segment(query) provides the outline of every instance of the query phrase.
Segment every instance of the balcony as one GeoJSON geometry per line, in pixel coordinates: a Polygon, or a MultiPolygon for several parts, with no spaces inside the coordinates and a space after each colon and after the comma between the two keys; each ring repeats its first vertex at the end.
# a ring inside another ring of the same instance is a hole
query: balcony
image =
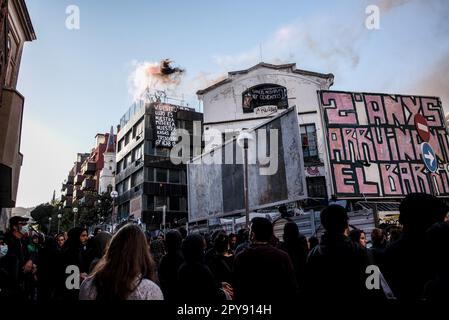
{"type": "Polygon", "coordinates": [[[73,186],[71,185],[66,185],[65,194],[65,196],[72,196],[73,194],[73,186]]]}
{"type": "Polygon", "coordinates": [[[66,185],[73,185],[74,181],[74,177],[75,176],[69,175],[66,182],[66,185]]]}
{"type": "Polygon", "coordinates": [[[77,174],[74,179],[74,184],[79,186],[80,185],[81,185],[85,177],[85,176],[81,174],[77,174]]]}
{"type": "Polygon", "coordinates": [[[80,199],[79,203],[80,205],[85,206],[92,207],[94,205],[95,201],[95,197],[91,194],[86,194],[80,199]]]}
{"type": "Polygon", "coordinates": [[[64,203],[63,201],[64,208],[71,208],[72,206],[72,197],[67,196],[65,199],[64,203]]]}
{"type": "Polygon", "coordinates": [[[95,180],[91,178],[85,178],[81,185],[82,190],[88,190],[92,191],[96,189],[96,180],[95,180]]]}
{"type": "Polygon", "coordinates": [[[90,161],[85,161],[82,166],[81,169],[81,173],[84,175],[94,175],[96,172],[96,162],[90,161]]]}
{"type": "Polygon", "coordinates": [[[73,194],[73,196],[76,200],[80,200],[84,195],[84,194],[83,190],[79,189],[76,189],[73,194]]]}

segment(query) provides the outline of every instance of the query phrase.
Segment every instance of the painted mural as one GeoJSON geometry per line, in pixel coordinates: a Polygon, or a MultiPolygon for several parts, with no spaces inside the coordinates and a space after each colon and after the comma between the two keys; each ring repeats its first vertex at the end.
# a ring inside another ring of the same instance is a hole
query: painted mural
{"type": "Polygon", "coordinates": [[[334,195],[343,198],[371,198],[382,197],[399,198],[411,192],[424,192],[442,196],[449,196],[449,141],[440,99],[435,97],[329,91],[320,91],[319,95],[323,122],[333,184],[334,195]]]}

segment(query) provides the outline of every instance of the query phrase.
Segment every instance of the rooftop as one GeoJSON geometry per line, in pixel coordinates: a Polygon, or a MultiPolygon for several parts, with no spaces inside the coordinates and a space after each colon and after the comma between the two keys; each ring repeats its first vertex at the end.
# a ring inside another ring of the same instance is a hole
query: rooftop
{"type": "Polygon", "coordinates": [[[296,69],[296,63],[283,64],[277,65],[262,62],[247,69],[236,71],[227,72],[229,73],[227,78],[216,83],[204,89],[197,91],[197,95],[202,95],[222,85],[232,81],[232,76],[243,74],[246,74],[254,70],[261,68],[266,68],[276,70],[288,70],[294,73],[303,75],[308,76],[312,76],[330,80],[332,85],[334,77],[333,73],[325,74],[299,69],[296,69]]]}

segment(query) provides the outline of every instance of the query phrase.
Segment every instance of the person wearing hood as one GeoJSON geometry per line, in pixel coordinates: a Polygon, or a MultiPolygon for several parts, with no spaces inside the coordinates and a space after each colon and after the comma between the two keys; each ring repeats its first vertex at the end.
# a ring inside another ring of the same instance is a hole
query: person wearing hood
{"type": "MultiPolygon", "coordinates": [[[[78,267],[80,278],[80,283],[86,278],[89,271],[90,263],[92,262],[91,251],[87,248],[88,234],[86,228],[76,227],[69,230],[68,234],[68,238],[64,244],[62,254],[62,267],[60,272],[66,273],[67,266],[74,266],[78,267]]],[[[79,289],[71,289],[65,288],[63,295],[63,300],[78,300],[79,289]]],[[[64,280],[69,275],[65,274],[64,280]]],[[[64,282],[64,288],[65,286],[65,281],[64,282]]]]}

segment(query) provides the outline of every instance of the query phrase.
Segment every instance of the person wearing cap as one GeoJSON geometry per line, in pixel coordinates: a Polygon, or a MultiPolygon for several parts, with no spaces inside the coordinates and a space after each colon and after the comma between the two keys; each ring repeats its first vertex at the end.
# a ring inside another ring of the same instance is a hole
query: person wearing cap
{"type": "Polygon", "coordinates": [[[7,298],[18,299],[26,299],[27,297],[25,281],[25,275],[33,270],[33,265],[29,254],[24,236],[29,232],[28,222],[29,218],[18,216],[12,216],[9,221],[9,229],[5,236],[5,242],[8,247],[8,251],[5,257],[6,261],[5,265],[5,269],[8,274],[9,283],[8,284],[8,291],[9,293],[7,298]]]}

